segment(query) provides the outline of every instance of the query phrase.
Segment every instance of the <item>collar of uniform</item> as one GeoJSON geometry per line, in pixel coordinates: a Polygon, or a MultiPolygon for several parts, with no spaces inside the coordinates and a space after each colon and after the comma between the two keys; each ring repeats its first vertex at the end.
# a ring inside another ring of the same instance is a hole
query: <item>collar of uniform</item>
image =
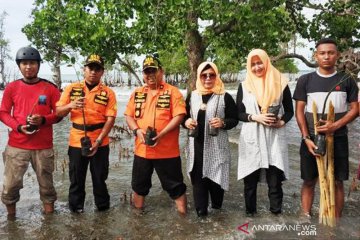
{"type": "Polygon", "coordinates": [[[79,81],[80,87],[84,87],[85,85],[85,80],[81,80],[83,81],[79,81]]]}
{"type": "MultiPolygon", "coordinates": [[[[164,82],[161,82],[158,89],[161,90],[163,90],[165,87],[164,82]]],[[[148,84],[144,85],[144,89],[145,91],[149,91],[150,89],[148,85],[146,85],[148,84]]]]}
{"type": "Polygon", "coordinates": [[[326,75],[320,73],[319,69],[317,69],[316,72],[319,76],[325,78],[329,78],[335,76],[337,73],[336,69],[335,72],[330,74],[326,75]]]}
{"type": "MultiPolygon", "coordinates": [[[[100,80],[99,84],[88,92],[90,92],[100,90],[102,90],[104,86],[103,82],[100,80]]],[[[85,85],[86,87],[85,79],[84,80],[80,82],[82,89],[85,85]]],[[[87,86],[85,89],[89,90],[88,89],[87,86]]]]}

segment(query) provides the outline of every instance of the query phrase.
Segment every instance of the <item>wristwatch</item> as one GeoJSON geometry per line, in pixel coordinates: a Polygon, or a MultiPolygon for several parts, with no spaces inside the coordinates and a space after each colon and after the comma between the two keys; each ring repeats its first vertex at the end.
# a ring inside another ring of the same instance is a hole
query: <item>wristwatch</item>
{"type": "Polygon", "coordinates": [[[102,143],[102,140],[100,139],[96,139],[95,142],[99,144],[99,147],[102,143]]]}
{"type": "Polygon", "coordinates": [[[310,136],[308,134],[307,136],[303,136],[302,139],[304,142],[308,139],[311,140],[310,136]]]}
{"type": "Polygon", "coordinates": [[[135,137],[136,135],[137,137],[137,130],[141,128],[136,128],[132,130],[135,137]]]}

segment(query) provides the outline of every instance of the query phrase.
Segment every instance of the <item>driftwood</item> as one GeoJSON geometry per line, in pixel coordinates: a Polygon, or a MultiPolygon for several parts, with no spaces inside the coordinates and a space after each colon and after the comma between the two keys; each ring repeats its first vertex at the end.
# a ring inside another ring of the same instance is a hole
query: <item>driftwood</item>
{"type": "MultiPolygon", "coordinates": [[[[352,74],[357,75],[360,71],[360,51],[355,52],[355,50],[351,48],[343,52],[341,52],[339,59],[338,59],[336,67],[338,71],[345,71],[352,74]]],[[[309,60],[307,59],[303,56],[299,54],[295,53],[281,53],[281,54],[277,56],[271,57],[272,62],[275,62],[281,59],[294,58],[300,59],[305,65],[311,68],[315,68],[319,65],[315,62],[313,62],[314,59],[309,60]]]]}
{"type": "Polygon", "coordinates": [[[360,52],[355,52],[354,49],[349,49],[343,52],[342,52],[337,64],[337,69],[341,71],[341,70],[345,71],[350,72],[356,75],[360,70],[360,52]]]}

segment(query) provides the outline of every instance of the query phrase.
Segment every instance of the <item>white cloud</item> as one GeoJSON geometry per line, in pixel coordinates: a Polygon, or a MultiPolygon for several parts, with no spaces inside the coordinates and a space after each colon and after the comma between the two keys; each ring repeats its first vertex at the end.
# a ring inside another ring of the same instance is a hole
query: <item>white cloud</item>
{"type": "MultiPolygon", "coordinates": [[[[4,25],[5,31],[5,38],[10,41],[10,47],[11,53],[9,54],[13,57],[13,61],[5,63],[11,69],[17,69],[17,66],[15,62],[15,56],[18,49],[31,44],[28,40],[26,36],[21,30],[25,25],[31,22],[31,17],[30,19],[31,12],[34,7],[34,0],[0,0],[0,12],[6,11],[8,15],[6,16],[4,25]]],[[[40,69],[39,75],[51,75],[51,69],[49,63],[44,62],[40,69]]],[[[73,74],[73,69],[67,68],[62,68],[62,72],[65,73],[73,74]]]]}

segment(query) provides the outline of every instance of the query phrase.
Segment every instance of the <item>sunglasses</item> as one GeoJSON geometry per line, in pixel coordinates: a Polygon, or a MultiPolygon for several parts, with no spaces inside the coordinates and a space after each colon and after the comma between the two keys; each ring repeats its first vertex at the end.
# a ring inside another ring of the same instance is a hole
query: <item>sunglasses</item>
{"type": "Polygon", "coordinates": [[[86,67],[88,67],[90,71],[100,72],[104,69],[100,66],[98,65],[89,65],[86,67]]]}
{"type": "Polygon", "coordinates": [[[156,73],[158,69],[154,68],[148,68],[144,70],[143,69],[143,73],[147,75],[154,74],[156,73]]]}
{"type": "Polygon", "coordinates": [[[204,73],[200,75],[200,78],[204,80],[208,78],[212,80],[216,78],[216,74],[214,73],[204,73]]]}

